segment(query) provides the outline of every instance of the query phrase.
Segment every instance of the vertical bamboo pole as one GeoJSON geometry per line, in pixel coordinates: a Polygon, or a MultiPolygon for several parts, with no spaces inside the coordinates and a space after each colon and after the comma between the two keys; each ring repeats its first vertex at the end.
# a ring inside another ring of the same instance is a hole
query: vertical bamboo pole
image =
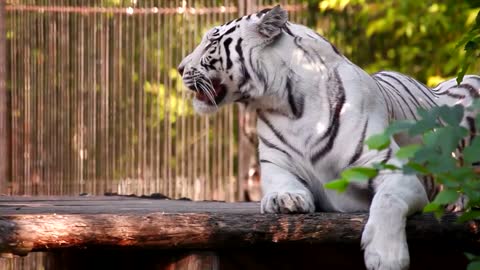
{"type": "Polygon", "coordinates": [[[0,156],[4,157],[0,163],[0,193],[4,194],[8,192],[8,186],[11,179],[10,168],[12,156],[11,155],[10,141],[11,132],[9,120],[10,120],[10,113],[9,94],[6,85],[6,67],[7,63],[6,58],[6,43],[5,10],[5,1],[0,1],[0,156]]]}
{"type": "Polygon", "coordinates": [[[97,114],[98,110],[97,103],[97,92],[100,87],[98,85],[99,80],[98,77],[102,75],[101,65],[97,62],[100,58],[102,48],[100,44],[101,37],[104,33],[104,28],[103,15],[93,14],[93,47],[92,64],[94,68],[94,71],[92,75],[92,88],[88,90],[91,91],[91,106],[93,110],[90,115],[90,145],[88,155],[90,166],[90,174],[87,179],[89,183],[81,186],[79,191],[82,193],[89,193],[96,194],[95,186],[97,178],[96,162],[97,160],[96,152],[97,140],[96,133],[97,135],[97,114]]]}
{"type": "MultiPolygon", "coordinates": [[[[201,135],[201,131],[199,131],[199,123],[198,116],[194,114],[193,119],[193,132],[194,136],[193,151],[193,177],[194,199],[198,200],[203,199],[202,195],[203,190],[201,184],[200,186],[202,176],[201,174],[199,158],[200,154],[199,154],[201,147],[201,143],[199,139],[201,135]]],[[[202,20],[202,15],[198,14],[200,15],[194,16],[193,27],[191,35],[192,35],[192,44],[189,50],[192,50],[196,44],[196,40],[198,33],[198,29],[197,25],[201,25],[200,24],[202,20]]],[[[197,7],[197,5],[194,6],[197,7]]]]}
{"type": "MultiPolygon", "coordinates": [[[[158,33],[156,43],[156,47],[155,49],[160,51],[157,56],[156,63],[156,70],[155,81],[158,86],[156,94],[157,96],[155,97],[157,101],[155,108],[153,109],[155,117],[156,124],[154,134],[155,132],[155,140],[156,144],[155,151],[153,151],[155,158],[155,186],[156,192],[165,193],[162,185],[164,180],[161,168],[162,164],[162,155],[161,148],[162,143],[161,136],[162,128],[160,120],[160,113],[158,113],[159,108],[161,103],[161,93],[160,89],[161,81],[161,66],[162,56],[161,52],[162,44],[162,40],[161,36],[162,32],[162,17],[164,17],[160,14],[156,16],[155,30],[159,32],[158,33]]],[[[156,2],[158,7],[162,7],[160,2],[156,2]]]]}
{"type": "MultiPolygon", "coordinates": [[[[54,71],[57,75],[55,81],[53,90],[56,104],[53,108],[52,115],[56,121],[66,122],[66,125],[61,124],[62,128],[58,131],[54,131],[55,137],[61,144],[54,147],[57,156],[56,161],[62,167],[56,167],[59,172],[53,172],[56,178],[54,185],[62,188],[55,193],[57,195],[66,195],[65,183],[75,183],[78,173],[78,166],[76,153],[69,145],[75,137],[76,139],[75,143],[78,147],[78,133],[76,129],[78,122],[76,117],[76,113],[79,109],[78,104],[78,67],[80,60],[78,54],[79,31],[78,26],[79,18],[78,14],[68,14],[62,11],[57,17],[58,25],[55,29],[59,29],[52,35],[52,43],[60,52],[54,54],[54,71]],[[67,108],[69,109],[62,109],[63,113],[57,113],[58,108],[67,108]],[[72,74],[69,80],[66,74],[72,74]],[[57,39],[56,32],[60,38],[57,39]],[[72,26],[68,22],[73,22],[72,26]],[[73,26],[74,31],[70,31],[73,26]],[[69,157],[64,159],[60,157],[69,157]]],[[[61,6],[67,6],[70,1],[62,1],[61,6]]],[[[52,1],[52,6],[59,2],[52,1]]]]}
{"type": "MultiPolygon", "coordinates": [[[[180,196],[188,196],[187,187],[188,184],[186,171],[185,166],[188,161],[186,159],[187,155],[186,144],[186,115],[177,114],[181,117],[181,145],[177,146],[181,149],[180,167],[181,191],[180,196]]],[[[177,95],[182,101],[185,100],[185,92],[180,89],[177,89],[178,94],[177,95]]],[[[181,43],[180,50],[183,51],[183,44],[186,44],[187,40],[186,41],[187,35],[182,35],[181,39],[181,43]]],[[[175,55],[174,61],[172,64],[172,68],[178,65],[178,59],[179,59],[178,55],[175,55]]],[[[179,102],[180,107],[179,108],[179,112],[184,111],[183,102],[179,102]]],[[[187,7],[191,7],[187,2],[187,7]]],[[[192,14],[191,16],[196,16],[192,14]]]]}
{"type": "MultiPolygon", "coordinates": [[[[15,180],[18,173],[19,168],[18,156],[16,151],[18,143],[16,136],[18,132],[18,117],[13,113],[17,107],[18,79],[17,81],[18,71],[17,57],[14,57],[18,50],[17,43],[18,35],[11,39],[10,43],[9,64],[11,87],[11,101],[10,105],[12,113],[11,122],[11,160],[11,176],[10,189],[9,193],[13,195],[15,191],[15,180]]],[[[10,20],[10,29],[17,29],[17,22],[18,16],[13,16],[14,12],[15,11],[11,11],[10,20]]]]}
{"type": "MultiPolygon", "coordinates": [[[[25,79],[23,87],[24,95],[24,108],[25,120],[23,124],[24,128],[24,136],[23,140],[24,148],[24,180],[21,189],[22,195],[30,195],[31,179],[32,151],[32,144],[31,140],[32,136],[32,99],[32,84],[33,76],[32,72],[33,68],[31,63],[33,50],[32,45],[32,41],[29,36],[25,36],[25,39],[23,44],[25,52],[24,58],[22,60],[23,65],[25,74],[25,79]]],[[[27,18],[25,24],[23,25],[25,30],[30,26],[33,20],[31,14],[27,14],[27,18]]]]}
{"type": "MultiPolygon", "coordinates": [[[[255,145],[252,145],[251,141],[249,138],[249,136],[255,137],[255,134],[250,134],[249,132],[255,129],[255,113],[251,112],[247,112],[240,106],[238,115],[239,119],[238,124],[239,125],[238,132],[239,132],[238,137],[239,137],[238,144],[238,175],[237,177],[238,181],[237,186],[238,196],[238,200],[242,201],[246,199],[244,196],[245,192],[246,184],[248,180],[248,174],[250,169],[255,165],[256,161],[256,152],[255,145]]],[[[243,15],[249,14],[256,11],[256,5],[262,1],[250,0],[244,0],[245,10],[243,15]]]]}
{"type": "Polygon", "coordinates": [[[46,88],[46,81],[47,79],[45,75],[46,63],[45,59],[44,59],[47,55],[45,45],[46,44],[45,39],[46,35],[45,28],[45,22],[47,21],[44,16],[40,16],[39,29],[38,33],[39,35],[39,47],[41,51],[44,58],[40,61],[38,71],[39,80],[38,85],[38,101],[40,108],[38,126],[38,139],[37,143],[38,151],[38,158],[41,163],[37,166],[38,188],[38,195],[45,195],[45,170],[48,157],[45,150],[45,135],[47,119],[45,117],[45,107],[46,96],[45,92],[46,88]]]}

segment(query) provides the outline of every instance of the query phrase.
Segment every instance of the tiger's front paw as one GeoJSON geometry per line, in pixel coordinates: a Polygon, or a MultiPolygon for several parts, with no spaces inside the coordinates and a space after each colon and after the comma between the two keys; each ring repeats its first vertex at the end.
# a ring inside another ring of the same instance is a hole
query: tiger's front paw
{"type": "Polygon", "coordinates": [[[310,194],[304,192],[300,193],[292,192],[271,192],[273,193],[268,193],[262,198],[261,203],[261,212],[264,213],[313,213],[315,209],[313,198],[310,194]]]}
{"type": "Polygon", "coordinates": [[[401,224],[386,227],[381,224],[375,222],[375,220],[370,220],[366,225],[362,235],[362,244],[364,251],[364,257],[366,268],[369,270],[405,270],[409,268],[409,264],[410,262],[405,230],[401,224]]]}

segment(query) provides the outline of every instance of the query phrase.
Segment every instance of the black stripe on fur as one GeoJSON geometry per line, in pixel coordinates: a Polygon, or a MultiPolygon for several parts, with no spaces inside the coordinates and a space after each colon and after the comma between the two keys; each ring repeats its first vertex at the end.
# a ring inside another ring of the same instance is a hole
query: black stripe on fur
{"type": "Polygon", "coordinates": [[[312,155],[311,160],[312,163],[315,163],[329,152],[330,152],[333,147],[340,125],[340,112],[344,105],[346,97],[345,96],[345,90],[341,79],[338,73],[338,70],[335,70],[333,75],[334,79],[335,90],[330,90],[333,92],[330,96],[334,99],[331,103],[331,113],[333,112],[328,130],[327,131],[329,137],[327,142],[324,147],[312,155]]]}
{"type": "Polygon", "coordinates": [[[293,93],[293,91],[292,82],[290,78],[287,78],[286,85],[288,97],[288,102],[292,113],[297,119],[302,117],[304,109],[304,102],[303,97],[298,97],[296,98],[293,93]]]}
{"type": "Polygon", "coordinates": [[[364,125],[360,139],[358,143],[357,144],[354,154],[351,159],[350,158],[349,165],[350,165],[354,163],[358,160],[361,155],[363,151],[364,145],[364,141],[366,136],[366,132],[368,124],[368,119],[367,119],[364,124],[364,125]]]}
{"type": "Polygon", "coordinates": [[[223,42],[227,60],[226,63],[226,70],[228,70],[232,67],[233,63],[232,64],[230,53],[230,49],[229,47],[233,40],[232,38],[228,38],[223,42]]]}
{"type": "Polygon", "coordinates": [[[287,146],[297,154],[301,156],[302,156],[301,152],[290,144],[283,135],[283,134],[276,129],[275,128],[268,119],[267,120],[263,114],[264,113],[258,113],[258,119],[265,123],[268,127],[273,133],[278,140],[283,144],[287,146]]]}
{"type": "Polygon", "coordinates": [[[267,147],[273,149],[274,149],[283,153],[288,157],[291,158],[293,157],[286,151],[282,149],[276,145],[270,142],[266,139],[259,135],[258,136],[259,140],[267,147]]]}

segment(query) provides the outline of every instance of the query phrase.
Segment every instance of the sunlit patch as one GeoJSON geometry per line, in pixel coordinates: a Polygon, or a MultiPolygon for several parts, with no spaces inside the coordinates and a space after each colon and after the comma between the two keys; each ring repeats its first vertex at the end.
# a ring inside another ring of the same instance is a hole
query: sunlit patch
{"type": "Polygon", "coordinates": [[[340,114],[342,114],[349,110],[352,106],[350,103],[346,102],[345,102],[340,112],[340,114]]]}
{"type": "Polygon", "coordinates": [[[302,66],[305,70],[317,72],[322,72],[320,71],[325,70],[325,66],[317,63],[313,63],[311,62],[309,63],[303,63],[302,66]]]}
{"type": "Polygon", "coordinates": [[[465,105],[463,104],[465,100],[463,99],[461,99],[457,101],[453,104],[456,105],[465,105]]]}
{"type": "Polygon", "coordinates": [[[316,126],[316,130],[318,134],[322,134],[326,131],[327,127],[325,123],[323,122],[318,122],[316,126]]]}
{"type": "Polygon", "coordinates": [[[323,75],[322,71],[326,71],[326,67],[319,61],[312,61],[310,60],[310,56],[306,55],[305,52],[299,49],[297,49],[292,52],[292,63],[295,64],[299,65],[304,69],[308,71],[312,71],[323,75]]]}

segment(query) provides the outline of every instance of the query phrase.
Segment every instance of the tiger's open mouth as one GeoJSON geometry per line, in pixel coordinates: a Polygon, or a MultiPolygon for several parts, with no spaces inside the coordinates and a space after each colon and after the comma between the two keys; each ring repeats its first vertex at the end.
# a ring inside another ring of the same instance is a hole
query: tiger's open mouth
{"type": "Polygon", "coordinates": [[[225,97],[227,93],[227,90],[225,85],[221,83],[222,82],[218,79],[213,79],[211,80],[212,84],[212,89],[211,93],[208,93],[204,91],[198,90],[200,91],[196,91],[195,98],[200,101],[201,101],[209,105],[214,105],[213,101],[217,104],[221,103],[225,97]],[[210,96],[209,98],[209,94],[211,94],[210,96]]]}

